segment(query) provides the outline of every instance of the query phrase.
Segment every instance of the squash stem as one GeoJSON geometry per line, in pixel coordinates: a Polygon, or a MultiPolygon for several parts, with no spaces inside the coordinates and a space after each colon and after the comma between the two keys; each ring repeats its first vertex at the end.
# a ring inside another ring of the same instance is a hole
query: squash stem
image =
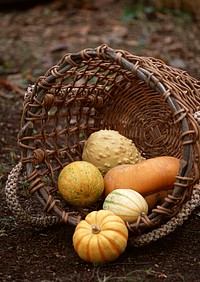
{"type": "Polygon", "coordinates": [[[101,233],[99,232],[101,231],[100,228],[95,225],[91,225],[92,229],[92,233],[95,234],[101,233]]]}

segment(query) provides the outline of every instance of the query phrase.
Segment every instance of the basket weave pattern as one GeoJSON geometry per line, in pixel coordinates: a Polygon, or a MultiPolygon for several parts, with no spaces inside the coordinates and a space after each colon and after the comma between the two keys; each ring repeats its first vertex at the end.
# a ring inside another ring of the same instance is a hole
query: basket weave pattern
{"type": "Polygon", "coordinates": [[[84,143],[90,134],[101,129],[114,129],[133,141],[136,146],[145,158],[150,158],[163,155],[171,155],[181,159],[181,163],[172,194],[167,197],[164,204],[153,209],[147,218],[143,218],[138,222],[129,226],[134,235],[144,234],[150,230],[156,230],[164,223],[174,218],[184,206],[192,201],[197,205],[199,189],[193,189],[200,179],[199,170],[200,155],[199,134],[199,125],[194,114],[199,111],[200,93],[200,83],[185,72],[168,66],[158,59],[135,56],[124,50],[114,50],[105,45],[92,49],[87,49],[75,54],[67,54],[31,87],[25,93],[21,123],[21,129],[18,136],[18,143],[21,150],[21,162],[11,173],[6,185],[7,197],[7,202],[21,220],[30,222],[34,224],[48,225],[63,221],[75,225],[90,211],[98,208],[99,203],[86,209],[76,209],[67,205],[60,199],[57,189],[57,177],[63,167],[73,161],[80,160],[84,143]],[[41,204],[43,208],[44,215],[35,218],[27,214],[19,204],[16,193],[18,177],[23,171],[29,184],[28,190],[30,195],[34,195],[41,204]]]}

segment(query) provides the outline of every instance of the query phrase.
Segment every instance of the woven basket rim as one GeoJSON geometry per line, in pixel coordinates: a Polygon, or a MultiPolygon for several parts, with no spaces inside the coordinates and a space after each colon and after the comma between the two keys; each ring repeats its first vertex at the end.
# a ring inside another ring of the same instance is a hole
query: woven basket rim
{"type": "MultiPolygon", "coordinates": [[[[200,147],[198,143],[199,133],[199,126],[194,116],[194,111],[189,108],[188,101],[186,101],[174,91],[174,86],[170,82],[166,84],[166,78],[162,80],[158,75],[162,76],[162,66],[166,66],[163,62],[154,58],[135,56],[124,50],[115,50],[104,44],[95,48],[91,48],[85,49],[77,53],[68,53],[54,66],[47,71],[44,76],[41,76],[33,86],[29,88],[25,94],[21,124],[21,129],[18,136],[18,143],[21,150],[21,158],[24,172],[28,175],[31,186],[30,193],[35,195],[44,207],[45,212],[53,214],[47,216],[49,225],[52,217],[52,223],[59,221],[68,222],[75,226],[81,219],[80,214],[63,211],[58,204],[57,200],[46,190],[44,183],[41,183],[35,167],[36,162],[42,162],[46,153],[43,149],[39,148],[36,149],[31,139],[27,138],[33,134],[34,126],[34,118],[39,115],[41,110],[39,106],[45,103],[52,103],[46,101],[49,91],[53,86],[57,80],[63,81],[65,76],[69,74],[71,70],[89,62],[105,62],[111,65],[113,64],[131,75],[133,75],[140,81],[160,95],[165,102],[173,112],[175,123],[179,124],[182,132],[181,138],[183,146],[181,163],[172,194],[162,206],[155,208],[146,221],[142,218],[139,224],[134,223],[129,226],[131,231],[135,232],[136,229],[143,233],[150,228],[157,228],[163,220],[167,221],[178,213],[182,207],[191,197],[194,185],[198,183],[200,177],[197,165],[199,161],[200,151],[200,147]],[[158,64],[161,71],[154,69],[154,64],[158,64]],[[30,160],[30,156],[34,159],[32,163],[30,160]],[[189,176],[193,170],[193,177],[189,176]],[[141,64],[146,61],[146,66],[141,64]],[[135,64],[133,59],[137,59],[135,64]],[[34,150],[34,158],[32,156],[34,150]]],[[[183,76],[190,84],[191,92],[200,91],[199,83],[193,78],[189,76],[186,72],[167,66],[169,72],[172,70],[177,73],[177,77],[183,76]]],[[[177,87],[180,92],[185,92],[181,88],[177,81],[177,87]]]]}

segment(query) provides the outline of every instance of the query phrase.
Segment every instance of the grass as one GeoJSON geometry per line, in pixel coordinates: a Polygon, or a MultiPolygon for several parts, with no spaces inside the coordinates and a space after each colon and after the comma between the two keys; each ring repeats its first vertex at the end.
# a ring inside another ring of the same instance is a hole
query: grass
{"type": "MultiPolygon", "coordinates": [[[[183,276],[177,272],[172,274],[167,275],[163,272],[156,271],[151,268],[145,269],[136,269],[127,273],[126,275],[122,276],[110,276],[112,275],[106,276],[105,274],[101,274],[100,269],[99,267],[96,272],[96,277],[98,282],[113,282],[111,281],[120,282],[147,282],[154,281],[154,279],[165,280],[166,278],[171,279],[178,279],[175,281],[185,282],[185,280],[183,276]]],[[[93,277],[95,276],[93,273],[93,277]]]]}
{"type": "Polygon", "coordinates": [[[154,6],[150,4],[148,4],[148,1],[144,0],[139,0],[131,3],[128,0],[127,2],[124,6],[124,8],[122,12],[121,20],[124,22],[127,22],[134,19],[143,19],[147,16],[153,13],[155,10],[154,6]]]}
{"type": "Polygon", "coordinates": [[[0,166],[0,174],[2,174],[6,173],[6,168],[4,166],[0,166]]]}
{"type": "Polygon", "coordinates": [[[148,269],[138,269],[128,272],[126,275],[118,277],[114,276],[105,276],[101,277],[98,270],[97,273],[97,281],[100,282],[108,282],[112,281],[125,282],[136,282],[149,281],[146,279],[155,278],[163,278],[161,279],[168,277],[163,273],[157,272],[150,268],[148,269]]]}
{"type": "Polygon", "coordinates": [[[162,13],[169,14],[182,18],[187,22],[191,21],[194,13],[196,12],[196,13],[200,11],[200,1],[194,5],[190,5],[190,6],[186,3],[182,4],[182,2],[187,2],[187,0],[183,1],[179,0],[180,4],[176,4],[176,0],[166,1],[155,0],[153,1],[139,0],[131,2],[132,1],[126,1],[123,8],[121,18],[122,22],[128,22],[134,19],[147,20],[149,16],[151,21],[151,15],[155,14],[157,12],[161,11],[162,13]],[[197,12],[195,9],[197,5],[197,12]]]}
{"type": "Polygon", "coordinates": [[[4,228],[0,228],[0,238],[6,236],[8,236],[8,234],[7,234],[5,229],[4,228]]]}
{"type": "Polygon", "coordinates": [[[0,189],[4,187],[5,185],[7,175],[9,172],[9,168],[4,165],[0,165],[0,189]]]}
{"type": "Polygon", "coordinates": [[[13,217],[9,216],[3,216],[5,217],[0,217],[0,238],[6,236],[8,236],[7,230],[11,229],[13,225],[14,219],[13,217]]]}

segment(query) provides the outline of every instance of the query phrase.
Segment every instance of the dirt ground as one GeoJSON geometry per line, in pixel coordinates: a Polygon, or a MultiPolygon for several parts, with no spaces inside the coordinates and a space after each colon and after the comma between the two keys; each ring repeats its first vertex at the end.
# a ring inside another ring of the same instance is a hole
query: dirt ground
{"type": "Polygon", "coordinates": [[[79,1],[55,0],[29,7],[25,10],[14,7],[0,12],[0,158],[0,281],[96,281],[100,282],[115,281],[181,281],[200,282],[200,208],[196,209],[184,224],[166,237],[139,249],[130,245],[121,256],[115,262],[99,266],[94,266],[81,260],[73,249],[72,240],[73,226],[60,225],[41,229],[23,225],[16,221],[12,212],[7,208],[4,192],[5,182],[12,167],[19,161],[20,153],[17,144],[17,135],[20,124],[24,91],[29,84],[33,84],[37,77],[41,75],[61,58],[66,52],[76,52],[88,47],[96,47],[104,43],[115,49],[125,49],[136,55],[150,56],[158,58],[175,67],[184,69],[192,76],[200,80],[200,47],[199,24],[191,13],[180,11],[158,10],[152,5],[139,5],[142,1],[89,0],[79,1]]]}

